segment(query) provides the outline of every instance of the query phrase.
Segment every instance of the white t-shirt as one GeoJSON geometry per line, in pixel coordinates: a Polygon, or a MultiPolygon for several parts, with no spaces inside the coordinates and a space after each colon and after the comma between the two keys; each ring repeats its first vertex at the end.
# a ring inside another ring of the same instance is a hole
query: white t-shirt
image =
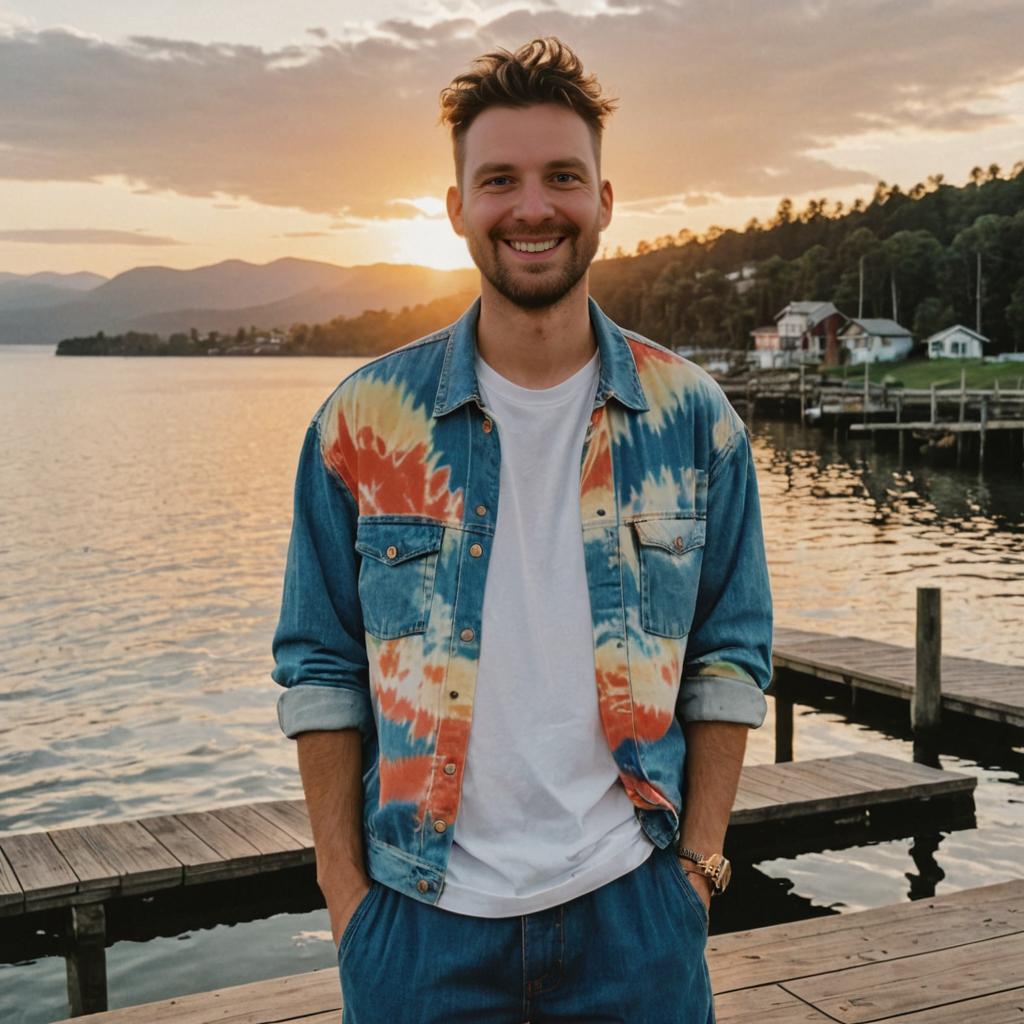
{"type": "Polygon", "coordinates": [[[579,488],[582,448],[599,378],[599,352],[583,368],[552,388],[526,389],[502,377],[477,355],[476,368],[482,399],[496,426],[501,453],[499,503],[483,601],[479,666],[461,800],[444,887],[436,906],[451,911],[485,917],[515,916],[542,910],[594,890],[641,865],[655,848],[642,830],[619,776],[599,719],[591,617],[581,532],[579,488]]]}

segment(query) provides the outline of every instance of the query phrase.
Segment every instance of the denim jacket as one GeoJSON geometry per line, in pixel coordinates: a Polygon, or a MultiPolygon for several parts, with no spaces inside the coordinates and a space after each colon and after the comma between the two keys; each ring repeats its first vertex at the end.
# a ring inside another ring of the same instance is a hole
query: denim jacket
{"type": "MultiPolygon", "coordinates": [[[[299,461],[280,617],[273,641],[273,679],[286,688],[278,702],[279,724],[289,738],[308,730],[358,728],[363,738],[364,839],[369,876],[422,902],[437,903],[457,825],[481,641],[482,606],[499,493],[500,429],[481,398],[474,369],[478,298],[455,324],[372,360],[344,379],[317,410],[306,434],[299,461]]],[[[590,298],[590,318],[599,351],[600,376],[580,463],[580,524],[593,627],[596,696],[603,731],[642,829],[658,848],[673,842],[683,816],[684,720],[722,720],[761,725],[771,673],[772,608],[755,474],[747,430],[716,383],[692,362],[612,322],[590,298]]]]}

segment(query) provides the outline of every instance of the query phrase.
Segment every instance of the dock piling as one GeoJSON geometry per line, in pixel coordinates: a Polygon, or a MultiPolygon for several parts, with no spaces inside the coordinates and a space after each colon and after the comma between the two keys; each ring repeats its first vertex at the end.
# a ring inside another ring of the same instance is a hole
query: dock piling
{"type": "Polygon", "coordinates": [[[775,727],[775,763],[789,762],[793,760],[793,746],[794,702],[793,697],[785,685],[777,676],[773,679],[775,727]]]}
{"type": "Polygon", "coordinates": [[[941,696],[941,587],[917,587],[915,686],[911,708],[911,725],[915,736],[925,736],[936,731],[940,722],[941,696]]]}
{"type": "Polygon", "coordinates": [[[67,986],[69,1003],[72,1016],[79,1016],[108,1010],[105,946],[106,931],[105,908],[102,903],[71,906],[68,911],[68,939],[69,947],[66,957],[67,986]]]}

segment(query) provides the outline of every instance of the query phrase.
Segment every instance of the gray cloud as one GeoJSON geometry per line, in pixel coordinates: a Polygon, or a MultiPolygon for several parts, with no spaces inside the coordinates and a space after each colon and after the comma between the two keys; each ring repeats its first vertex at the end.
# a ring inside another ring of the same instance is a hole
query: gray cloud
{"type": "Polygon", "coordinates": [[[42,244],[54,244],[164,246],[185,244],[175,239],[162,236],[149,235],[138,232],[101,229],[22,229],[18,230],[0,230],[0,241],[42,244]]]}
{"type": "Polygon", "coordinates": [[[538,34],[557,34],[575,47],[620,105],[606,133],[604,166],[621,200],[704,194],[770,196],[873,182],[879,175],[870,167],[841,167],[815,154],[842,137],[922,128],[967,133],[1008,122],[1011,112],[999,109],[1001,90],[1024,79],[1024,6],[1015,0],[977,0],[968,5],[929,0],[844,3],[839,0],[780,0],[769,8],[749,0],[723,0],[715,4],[646,0],[587,17],[562,10],[514,11],[484,23],[449,16],[425,27],[397,18],[380,23],[378,34],[354,42],[312,33],[309,44],[270,51],[252,46],[140,37],[114,44],[56,29],[38,32],[15,28],[0,38],[0,179],[90,181],[121,174],[135,187],[204,197],[225,196],[331,215],[348,228],[371,218],[406,217],[409,207],[389,201],[396,196],[442,195],[451,178],[448,136],[437,124],[437,92],[478,54],[496,46],[512,47],[538,34]]]}

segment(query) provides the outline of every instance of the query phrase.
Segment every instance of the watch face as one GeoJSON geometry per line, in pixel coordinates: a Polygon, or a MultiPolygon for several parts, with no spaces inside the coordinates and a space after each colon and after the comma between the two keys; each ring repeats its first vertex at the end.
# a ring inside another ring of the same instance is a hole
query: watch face
{"type": "Polygon", "coordinates": [[[723,868],[721,876],[719,880],[719,890],[724,892],[731,878],[731,865],[729,861],[723,858],[723,868]]]}
{"type": "Polygon", "coordinates": [[[715,884],[715,888],[718,893],[724,892],[728,884],[731,877],[731,865],[729,861],[720,854],[712,854],[707,858],[707,862],[711,870],[710,875],[715,884]]]}

